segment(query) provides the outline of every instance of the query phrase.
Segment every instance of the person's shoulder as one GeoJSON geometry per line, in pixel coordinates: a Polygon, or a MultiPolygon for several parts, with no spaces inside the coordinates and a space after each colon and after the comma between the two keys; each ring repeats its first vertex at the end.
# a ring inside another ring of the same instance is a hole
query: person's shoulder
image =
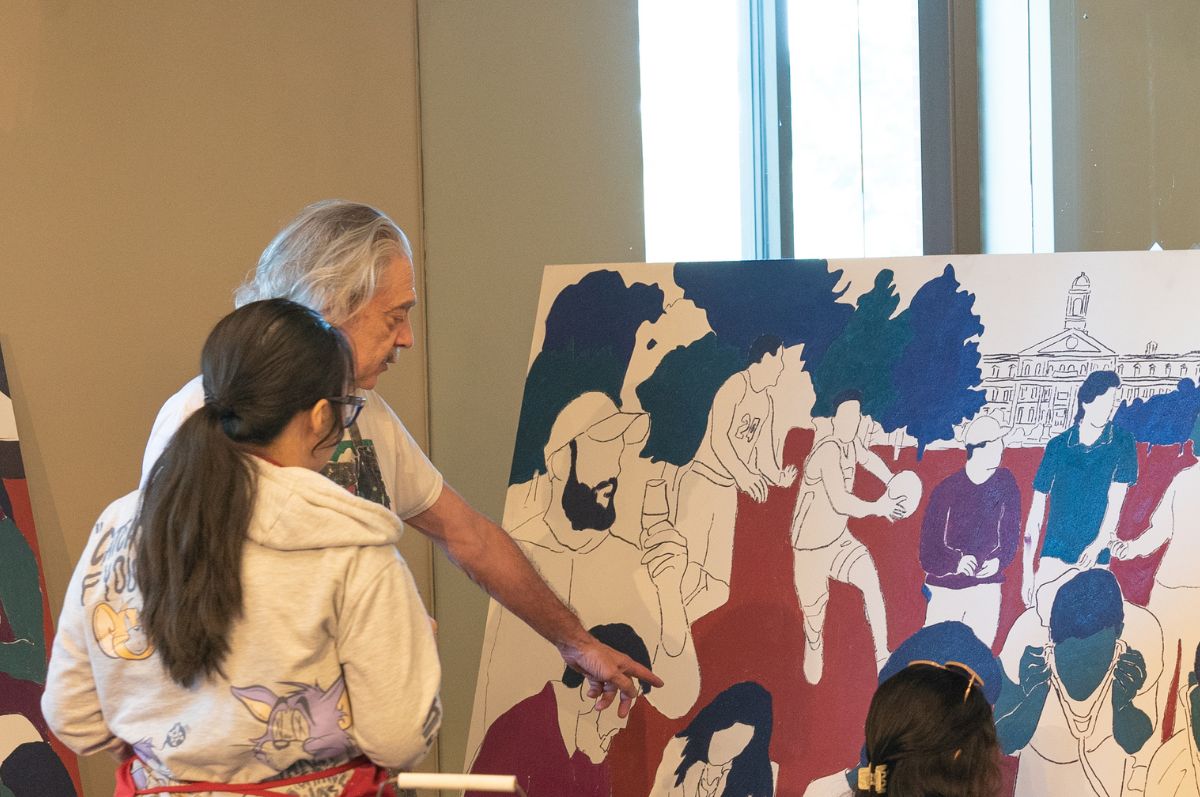
{"type": "Polygon", "coordinates": [[[747,375],[744,371],[737,371],[726,378],[721,384],[717,391],[716,398],[739,400],[747,392],[749,383],[747,375]]]}
{"type": "Polygon", "coordinates": [[[815,442],[810,454],[810,458],[815,458],[819,457],[823,460],[834,458],[840,458],[842,451],[840,441],[833,437],[826,437],[815,442]]]}
{"type": "Polygon", "coordinates": [[[138,513],[142,494],[140,490],[134,490],[111,502],[101,513],[96,522],[94,531],[115,526],[119,526],[134,520],[138,513]]]}
{"type": "Polygon", "coordinates": [[[399,418],[387,402],[377,391],[373,390],[364,390],[359,393],[366,401],[359,419],[359,424],[366,422],[400,423],[399,418]]]}
{"type": "Polygon", "coordinates": [[[827,468],[840,467],[841,453],[840,445],[837,440],[831,437],[827,437],[815,442],[804,462],[803,472],[806,479],[811,482],[819,480],[819,471],[827,468]]]}
{"type": "Polygon", "coordinates": [[[1189,745],[1185,735],[1189,732],[1185,729],[1167,739],[1153,755],[1149,768],[1148,787],[1152,784],[1163,785],[1176,781],[1180,773],[1186,774],[1192,765],[1189,745]]]}
{"type": "Polygon", "coordinates": [[[375,390],[365,390],[360,393],[366,401],[357,423],[365,438],[378,438],[386,434],[394,436],[398,431],[403,438],[411,438],[411,434],[396,412],[384,398],[375,390]]]}
{"type": "Polygon", "coordinates": [[[562,550],[562,546],[558,544],[544,516],[540,514],[530,518],[508,532],[512,539],[528,552],[529,547],[533,547],[556,551],[562,550]]]}
{"type": "Polygon", "coordinates": [[[204,405],[203,376],[197,375],[186,383],[164,403],[163,409],[171,408],[189,414],[204,405]]]}
{"type": "Polygon", "coordinates": [[[964,484],[969,482],[965,469],[960,469],[948,475],[936,484],[932,489],[929,494],[931,502],[935,497],[942,498],[951,498],[963,488],[964,484]]]}
{"type": "Polygon", "coordinates": [[[1136,447],[1136,441],[1132,433],[1120,426],[1114,423],[1111,425],[1112,433],[1112,441],[1124,447],[1136,447]]]}
{"type": "Polygon", "coordinates": [[[1173,480],[1171,486],[1178,488],[1186,485],[1190,488],[1194,485],[1200,485],[1200,461],[1199,461],[1180,470],[1173,480]]]}
{"type": "Polygon", "coordinates": [[[1003,467],[999,467],[992,476],[997,486],[1004,489],[1012,488],[1016,489],[1018,485],[1015,477],[1010,469],[1003,467]]]}
{"type": "Polygon", "coordinates": [[[1045,447],[1048,452],[1052,448],[1057,449],[1069,444],[1073,438],[1077,439],[1078,435],[1078,426],[1071,426],[1050,438],[1045,447]]]}
{"type": "MultiPolygon", "coordinates": [[[[951,486],[965,482],[970,482],[970,479],[965,468],[959,468],[941,480],[934,489],[938,489],[944,486],[951,486]]],[[[997,473],[1001,470],[1000,468],[997,473]]]]}

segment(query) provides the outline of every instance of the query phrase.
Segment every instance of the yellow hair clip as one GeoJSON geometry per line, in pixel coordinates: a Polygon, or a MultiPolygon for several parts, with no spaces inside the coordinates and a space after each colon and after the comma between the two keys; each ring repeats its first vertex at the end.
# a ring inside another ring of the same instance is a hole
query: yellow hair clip
{"type": "Polygon", "coordinates": [[[857,769],[857,789],[862,790],[868,790],[876,794],[886,794],[886,787],[887,765],[868,766],[857,769]]]}

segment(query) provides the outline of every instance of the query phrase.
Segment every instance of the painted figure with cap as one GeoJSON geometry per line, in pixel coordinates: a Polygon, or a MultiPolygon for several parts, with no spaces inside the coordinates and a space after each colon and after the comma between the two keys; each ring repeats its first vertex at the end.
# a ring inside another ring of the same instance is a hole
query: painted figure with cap
{"type": "MultiPolygon", "coordinates": [[[[608,395],[589,391],[569,402],[556,418],[544,450],[550,486],[548,510],[515,527],[510,533],[549,585],[576,609],[582,621],[589,625],[619,622],[628,624],[648,646],[655,671],[666,684],[647,695],[647,700],[669,718],[681,716],[693,706],[699,690],[699,673],[683,584],[690,579],[686,541],[665,518],[648,527],[637,544],[611,532],[617,517],[616,493],[621,489],[644,490],[644,485],[621,485],[622,457],[637,456],[638,446],[650,432],[647,414],[620,412],[608,395]]],[[[504,608],[493,605],[484,638],[484,668],[488,660],[521,661],[523,666],[502,679],[479,679],[468,749],[478,747],[490,723],[518,702],[534,693],[562,669],[552,648],[539,643],[535,635],[504,608]]]]}
{"type": "Polygon", "coordinates": [[[964,433],[967,460],[962,470],[946,478],[933,489],[925,511],[920,538],[920,562],[925,571],[929,602],[926,614],[926,626],[953,619],[964,623],[990,648],[997,634],[1004,572],[1015,556],[1020,536],[1020,495],[1013,473],[999,465],[1004,451],[1004,430],[992,416],[982,415],[971,421],[964,433]]]}

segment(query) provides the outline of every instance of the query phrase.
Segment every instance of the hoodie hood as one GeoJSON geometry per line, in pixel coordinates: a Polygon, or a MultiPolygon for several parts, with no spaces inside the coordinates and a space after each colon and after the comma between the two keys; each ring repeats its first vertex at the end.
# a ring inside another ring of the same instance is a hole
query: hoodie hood
{"type": "Polygon", "coordinates": [[[250,457],[256,479],[256,508],[247,536],[256,543],[276,550],[291,551],[338,547],[396,545],[403,533],[403,523],[391,510],[354,495],[319,473],[298,467],[280,467],[256,457],[250,457]]]}

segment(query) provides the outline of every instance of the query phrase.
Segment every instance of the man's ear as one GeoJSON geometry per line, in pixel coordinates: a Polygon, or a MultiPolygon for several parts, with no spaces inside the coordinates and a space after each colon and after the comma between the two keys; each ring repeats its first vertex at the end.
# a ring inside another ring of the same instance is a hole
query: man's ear
{"type": "Polygon", "coordinates": [[[560,448],[551,455],[547,463],[547,469],[552,479],[560,481],[567,481],[570,471],[570,445],[565,445],[560,448]]]}

